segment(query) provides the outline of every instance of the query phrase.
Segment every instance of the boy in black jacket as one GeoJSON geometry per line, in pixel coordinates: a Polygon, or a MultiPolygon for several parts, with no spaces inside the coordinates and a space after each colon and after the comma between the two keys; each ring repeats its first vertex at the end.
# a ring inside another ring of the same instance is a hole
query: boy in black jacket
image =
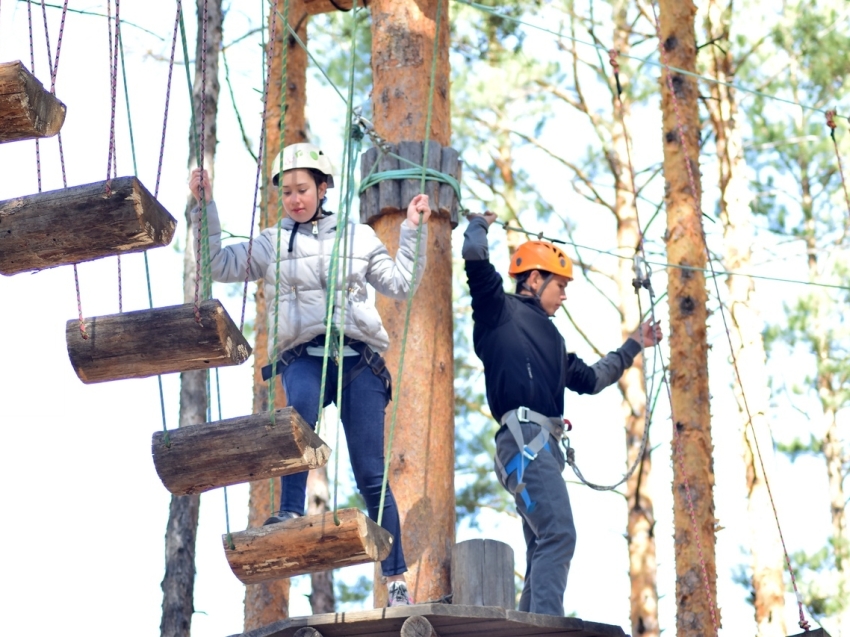
{"type": "Polygon", "coordinates": [[[564,340],[550,319],[566,298],[565,290],[572,277],[572,262],[556,245],[541,241],[530,241],[519,247],[512,257],[509,272],[517,284],[517,294],[505,294],[501,277],[489,261],[487,230],[496,217],[489,213],[469,215],[469,225],[464,235],[463,254],[472,301],[474,327],[473,338],[475,352],[483,362],[488,403],[494,418],[502,424],[496,436],[496,473],[501,484],[515,496],[527,546],[527,572],[518,610],[560,616],[564,615],[563,600],[570,564],[575,548],[576,534],[568,494],[562,474],[566,462],[558,443],[563,435],[564,389],[592,395],[617,381],[643,347],[656,345],[662,337],[659,326],[644,322],[621,347],[590,366],[566,349],[564,340]]]}

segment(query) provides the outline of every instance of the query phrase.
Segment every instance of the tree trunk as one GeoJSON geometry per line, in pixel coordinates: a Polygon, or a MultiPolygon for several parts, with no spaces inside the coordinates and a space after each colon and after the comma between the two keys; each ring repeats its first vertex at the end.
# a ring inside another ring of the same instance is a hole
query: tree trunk
{"type": "MultiPolygon", "coordinates": [[[[330,510],[329,503],[329,488],[327,467],[325,466],[309,471],[307,483],[307,515],[321,515],[330,510]]],[[[335,600],[333,582],[333,570],[329,570],[311,574],[312,593],[310,597],[310,603],[313,614],[332,613],[335,609],[335,600]]]]}
{"type": "MultiPolygon", "coordinates": [[[[437,600],[450,592],[450,562],[455,529],[453,368],[451,226],[449,218],[432,216],[428,228],[427,270],[414,298],[403,378],[398,373],[406,304],[378,296],[377,306],[392,343],[386,357],[396,385],[402,382],[389,480],[398,503],[402,524],[402,541],[409,571],[405,577],[415,601],[437,600]]],[[[449,146],[450,136],[448,0],[372,0],[372,54],[374,123],[377,132],[389,142],[434,140],[443,146],[449,146]],[[439,32],[439,44],[431,130],[425,135],[434,36],[439,32]],[[443,3],[440,24],[435,28],[438,1],[443,3]]],[[[391,254],[396,253],[402,213],[374,217],[371,223],[391,254]]],[[[385,603],[385,587],[376,586],[376,606],[385,603]]],[[[387,418],[387,440],[391,420],[387,418]]]]}
{"type": "MultiPolygon", "coordinates": [[[[677,636],[685,637],[715,634],[720,622],[716,605],[715,522],[713,500],[713,475],[707,361],[706,321],[707,317],[705,278],[701,271],[670,268],[668,282],[668,297],[670,320],[670,376],[675,434],[673,445],[675,552],[676,556],[677,636]]],[[[666,189],[668,263],[705,269],[706,255],[700,211],[698,85],[693,77],[662,70],[662,91],[664,170],[666,189]],[[674,90],[676,102],[668,87],[668,78],[674,90]]],[[[691,0],[660,0],[660,35],[666,64],[695,73],[696,54],[694,20],[696,9],[691,0]]]]}
{"type": "MultiPolygon", "coordinates": [[[[285,30],[281,14],[275,17],[275,32],[270,34],[268,47],[273,45],[274,56],[270,62],[268,96],[265,124],[265,171],[269,171],[277,154],[281,149],[281,130],[285,129],[283,145],[307,141],[305,108],[307,53],[285,30]],[[286,49],[286,71],[285,120],[281,122],[281,104],[284,68],[283,64],[284,42],[286,49]]],[[[290,580],[284,579],[246,586],[244,624],[245,632],[288,617],[290,580]]],[[[258,413],[269,410],[268,384],[262,380],[261,370],[268,362],[269,327],[267,317],[267,301],[264,296],[263,285],[259,282],[255,298],[256,307],[254,358],[254,412],[258,413]]],[[[261,526],[270,513],[278,509],[280,494],[280,480],[274,479],[250,482],[249,511],[248,527],[261,526]]],[[[278,221],[278,190],[271,186],[268,173],[261,176],[263,195],[260,225],[262,230],[278,221]]],[[[307,18],[303,0],[290,0],[289,23],[298,26],[297,32],[302,41],[307,44],[307,18]]],[[[279,377],[276,378],[275,407],[280,408],[287,404],[279,377]]],[[[283,14],[284,0],[277,0],[276,10],[283,14]]]]}
{"type": "MultiPolygon", "coordinates": [[[[626,537],[629,551],[630,601],[630,615],[633,635],[645,637],[659,637],[656,547],[654,533],[655,522],[653,502],[648,489],[651,467],[651,446],[648,440],[641,464],[626,484],[626,497],[628,512],[626,537]]],[[[636,186],[629,165],[627,133],[631,128],[630,100],[618,100],[615,92],[613,96],[613,106],[616,113],[612,127],[613,164],[616,190],[617,242],[618,250],[626,257],[633,257],[641,240],[634,194],[636,186]]],[[[627,457],[627,466],[631,467],[638,457],[646,424],[647,404],[643,370],[645,362],[641,355],[617,382],[622,396],[622,409],[625,426],[627,457]]],[[[633,281],[634,275],[632,259],[619,259],[616,275],[621,332],[624,340],[639,326],[641,318],[633,281]]],[[[628,18],[629,1],[616,0],[611,4],[615,26],[613,36],[614,48],[622,55],[628,54],[630,25],[628,18]]],[[[624,93],[628,96],[625,76],[621,77],[624,93]]]]}
{"type": "MultiPolygon", "coordinates": [[[[740,374],[740,383],[735,378],[734,387],[739,409],[746,479],[751,559],[751,582],[758,637],[779,637],[787,635],[784,618],[784,558],[764,474],[774,475],[774,446],[767,418],[770,398],[761,320],[756,308],[754,279],[730,276],[727,280],[733,354],[740,374]]],[[[709,84],[712,99],[706,101],[715,137],[719,172],[720,214],[724,229],[724,268],[729,271],[747,271],[751,269],[754,233],[751,220],[749,187],[743,150],[743,140],[738,121],[738,107],[734,90],[725,82],[731,82],[735,75],[734,59],[728,45],[732,4],[725,6],[719,0],[710,0],[706,20],[707,40],[721,42],[711,48],[711,73],[719,82],[709,84]]]]}
{"type": "MultiPolygon", "coordinates": [[[[193,597],[195,570],[194,559],[200,500],[200,495],[172,496],[166,534],[166,569],[162,584],[163,596],[162,615],[160,631],[162,637],[189,637],[193,611],[193,597]]],[[[198,28],[195,59],[195,74],[193,86],[193,106],[196,122],[196,134],[200,135],[202,104],[201,95],[205,93],[204,130],[204,164],[213,180],[216,143],[216,122],[219,93],[218,68],[218,55],[222,41],[222,21],[221,0],[207,0],[206,54],[203,55],[203,14],[204,0],[197,0],[198,28]],[[201,58],[206,62],[206,85],[202,81],[201,58]]],[[[200,424],[207,421],[207,370],[197,370],[181,373],[180,407],[179,426],[200,424]]],[[[193,247],[197,240],[189,212],[196,203],[190,197],[186,206],[187,236],[184,258],[184,302],[194,302],[196,262],[193,247]]],[[[198,163],[197,149],[190,123],[188,168],[190,172],[198,163]]]]}

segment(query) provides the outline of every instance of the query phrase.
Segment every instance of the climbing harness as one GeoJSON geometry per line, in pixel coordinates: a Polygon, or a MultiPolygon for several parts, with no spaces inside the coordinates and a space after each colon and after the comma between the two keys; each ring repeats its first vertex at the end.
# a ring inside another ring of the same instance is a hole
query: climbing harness
{"type": "Polygon", "coordinates": [[[571,424],[567,420],[557,417],[549,417],[523,406],[504,414],[500,422],[511,434],[519,451],[504,465],[496,452],[494,459],[498,472],[497,477],[504,488],[515,495],[519,494],[522,498],[528,512],[533,511],[537,503],[531,499],[527,492],[523,477],[525,470],[531,462],[535,460],[541,451],[550,450],[549,439],[551,435],[557,442],[564,437],[565,426],[571,429],[571,424]],[[540,432],[526,445],[521,427],[522,423],[532,423],[540,426],[540,432]],[[508,485],[508,477],[515,472],[517,473],[517,484],[512,490],[508,485]]]}
{"type": "MultiPolygon", "coordinates": [[[[342,375],[342,388],[346,387],[367,368],[369,369],[384,382],[388,395],[391,395],[392,389],[391,377],[383,357],[366,343],[344,337],[344,345],[338,356],[332,356],[339,365],[339,357],[360,357],[354,367],[342,375]]],[[[283,374],[283,369],[298,358],[305,356],[323,357],[325,348],[325,335],[320,335],[310,341],[303,343],[283,352],[278,359],[278,364],[269,364],[261,369],[263,381],[268,381],[272,376],[275,367],[274,375],[283,374]]]]}

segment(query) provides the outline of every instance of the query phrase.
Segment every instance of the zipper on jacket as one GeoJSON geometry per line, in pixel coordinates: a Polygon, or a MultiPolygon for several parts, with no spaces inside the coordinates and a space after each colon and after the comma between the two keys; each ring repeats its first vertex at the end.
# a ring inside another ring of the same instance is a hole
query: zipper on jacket
{"type": "Polygon", "coordinates": [[[319,233],[318,228],[318,221],[313,219],[312,224],[312,234],[317,237],[319,233]]]}

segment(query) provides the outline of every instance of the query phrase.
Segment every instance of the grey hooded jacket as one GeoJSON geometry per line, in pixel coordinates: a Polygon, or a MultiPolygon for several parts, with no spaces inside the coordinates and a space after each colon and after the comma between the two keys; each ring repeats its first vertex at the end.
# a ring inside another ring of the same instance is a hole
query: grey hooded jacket
{"type": "MultiPolygon", "coordinates": [[[[274,227],[264,230],[253,242],[249,277],[253,280],[263,278],[270,330],[275,323],[274,302],[278,277],[276,253],[280,250],[277,354],[325,334],[328,282],[338,217],[331,215],[298,226],[291,253],[289,249],[294,221],[287,217],[274,227]]],[[[336,302],[334,308],[334,322],[338,328],[344,302],[344,335],[363,342],[382,354],[388,348],[389,338],[367,288],[368,283],[382,294],[397,300],[406,300],[412,278],[417,228],[406,220],[400,224],[399,248],[394,259],[369,225],[348,222],[346,259],[340,259],[336,302]]],[[[248,261],[248,241],[221,247],[221,228],[215,203],[211,201],[206,207],[208,223],[212,279],[222,282],[240,282],[245,280],[248,261]]],[[[422,232],[415,287],[420,282],[426,266],[427,224],[422,232]]],[[[269,356],[274,358],[274,343],[269,337],[269,356]]],[[[196,222],[199,215],[197,207],[192,214],[196,222]]]]}

